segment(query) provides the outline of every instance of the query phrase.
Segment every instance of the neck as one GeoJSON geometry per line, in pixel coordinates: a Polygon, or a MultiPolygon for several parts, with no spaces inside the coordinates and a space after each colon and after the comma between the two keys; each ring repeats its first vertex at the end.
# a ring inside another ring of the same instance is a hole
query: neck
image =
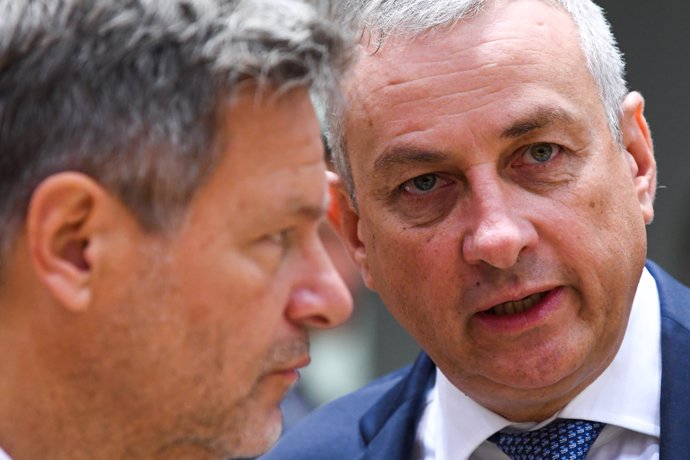
{"type": "MultiPolygon", "coordinates": [[[[167,432],[147,423],[139,417],[126,417],[124,413],[106,404],[96,396],[90,399],[100,391],[96,388],[86,389],[73,387],[45,373],[32,361],[22,359],[20,366],[13,366],[12,360],[0,355],[0,394],[4,395],[0,403],[0,446],[14,460],[27,460],[45,458],[60,460],[90,460],[96,457],[102,460],[138,460],[215,459],[223,456],[200,440],[175,438],[172,433],[174,426],[167,432]]],[[[165,408],[160,408],[161,416],[165,416],[165,408]]],[[[5,350],[4,345],[0,343],[0,348],[5,350]]]]}
{"type": "MultiPolygon", "coordinates": [[[[15,309],[0,301],[3,320],[0,324],[0,392],[3,396],[0,400],[0,446],[15,460],[44,458],[77,460],[94,458],[96,452],[99,459],[174,458],[195,458],[191,455],[176,457],[166,451],[158,449],[151,440],[157,438],[138,424],[135,416],[129,419],[119,414],[113,403],[106,405],[100,394],[98,379],[91,376],[88,369],[75,362],[69,351],[62,348],[60,342],[66,342],[57,336],[51,343],[47,331],[33,323],[20,320],[15,309]]],[[[60,329],[57,321],[53,328],[60,329]]]]}

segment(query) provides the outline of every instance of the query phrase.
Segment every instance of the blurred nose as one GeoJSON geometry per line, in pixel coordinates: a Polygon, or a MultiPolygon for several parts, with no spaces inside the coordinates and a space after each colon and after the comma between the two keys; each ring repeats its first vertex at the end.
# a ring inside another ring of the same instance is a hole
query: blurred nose
{"type": "Polygon", "coordinates": [[[463,237],[462,246],[463,257],[470,265],[484,263],[496,268],[505,269],[512,267],[524,250],[536,244],[539,236],[530,220],[524,216],[528,203],[520,202],[519,191],[511,192],[509,184],[489,165],[475,167],[467,176],[471,186],[471,200],[465,219],[469,219],[470,224],[463,237]]]}
{"type": "Polygon", "coordinates": [[[318,237],[315,237],[309,248],[305,248],[303,263],[299,281],[292,293],[287,312],[289,319],[293,322],[306,327],[317,328],[329,328],[337,326],[347,320],[353,311],[352,297],[343,280],[334,267],[332,262],[318,237]]]}

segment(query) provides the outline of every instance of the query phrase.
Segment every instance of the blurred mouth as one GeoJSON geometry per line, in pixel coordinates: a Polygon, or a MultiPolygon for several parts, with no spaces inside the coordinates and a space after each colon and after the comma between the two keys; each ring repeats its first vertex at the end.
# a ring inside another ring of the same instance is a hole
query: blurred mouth
{"type": "Polygon", "coordinates": [[[305,355],[291,362],[281,366],[276,369],[273,373],[275,374],[292,376],[299,377],[299,369],[306,367],[310,363],[310,359],[309,355],[305,355]]]}
{"type": "Polygon", "coordinates": [[[311,360],[309,355],[306,355],[301,357],[289,366],[287,367],[292,370],[297,370],[305,367],[308,366],[311,360]]]}
{"type": "Polygon", "coordinates": [[[484,312],[484,313],[497,316],[504,316],[524,313],[540,303],[549,293],[551,291],[545,291],[530,295],[518,300],[504,302],[495,306],[484,312]]]}

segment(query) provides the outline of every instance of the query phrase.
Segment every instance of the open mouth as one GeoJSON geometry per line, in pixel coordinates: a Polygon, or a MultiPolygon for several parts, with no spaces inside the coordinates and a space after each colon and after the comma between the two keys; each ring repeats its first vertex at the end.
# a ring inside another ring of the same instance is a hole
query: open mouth
{"type": "Polygon", "coordinates": [[[519,300],[506,302],[495,306],[486,312],[498,316],[510,315],[522,313],[528,310],[545,298],[548,292],[542,292],[531,295],[519,300]]]}

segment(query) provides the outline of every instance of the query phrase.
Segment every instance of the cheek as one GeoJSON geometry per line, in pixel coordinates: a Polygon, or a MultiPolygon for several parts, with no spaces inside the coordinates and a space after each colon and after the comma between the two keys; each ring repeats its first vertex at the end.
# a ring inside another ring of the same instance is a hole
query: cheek
{"type": "Polygon", "coordinates": [[[637,285],[646,258],[646,236],[643,218],[634,196],[625,189],[626,183],[598,182],[580,190],[565,203],[561,203],[549,213],[553,218],[547,222],[542,222],[540,230],[544,244],[549,245],[562,262],[562,266],[567,270],[582,302],[581,318],[594,329],[600,338],[605,336],[615,341],[624,328],[637,285]]]}
{"type": "Polygon", "coordinates": [[[236,249],[228,249],[229,244],[217,244],[200,247],[188,256],[178,258],[174,266],[176,271],[172,275],[177,281],[186,304],[187,313],[191,323],[217,323],[227,328],[229,332],[242,332],[243,328],[251,324],[251,317],[261,317],[269,313],[270,309],[265,307],[271,304],[271,300],[280,296],[280,287],[275,270],[257,261],[253,254],[246,254],[236,249]]]}
{"type": "Polygon", "coordinates": [[[369,268],[374,287],[395,318],[411,331],[424,330],[430,326],[424,322],[443,322],[452,309],[443,307],[455,303],[459,284],[459,254],[456,241],[448,233],[435,229],[410,229],[404,230],[390,229],[380,226],[381,230],[368,236],[367,249],[369,268]],[[427,311],[434,307],[434,312],[427,311]]]}
{"type": "Polygon", "coordinates": [[[537,203],[535,209],[541,209],[539,225],[546,228],[548,237],[561,239],[563,250],[571,246],[569,256],[575,259],[588,258],[592,264],[608,263],[612,258],[627,257],[631,249],[635,250],[634,246],[644,245],[645,236],[643,216],[636,198],[633,184],[623,158],[617,151],[602,151],[591,157],[587,166],[580,171],[577,181],[573,181],[573,186],[547,197],[537,203]]]}
{"type": "Polygon", "coordinates": [[[612,271],[617,264],[619,271],[624,272],[627,267],[638,265],[644,259],[646,251],[646,233],[644,220],[639,205],[632,192],[624,188],[612,187],[602,187],[595,192],[583,197],[581,201],[579,218],[584,228],[580,236],[584,246],[595,253],[591,255],[603,265],[614,264],[606,268],[612,271]]]}
{"type": "Polygon", "coordinates": [[[188,269],[183,276],[184,295],[179,296],[182,304],[178,307],[184,312],[191,349],[195,350],[196,360],[224,369],[223,373],[234,373],[232,379],[244,386],[252,383],[260,371],[262,363],[281,331],[288,294],[285,284],[276,275],[257,270],[252,264],[244,263],[241,257],[234,257],[235,262],[230,268],[227,263],[214,268],[190,274],[188,269]]]}
{"type": "Polygon", "coordinates": [[[390,216],[385,219],[371,219],[366,226],[368,233],[366,243],[369,263],[372,267],[372,271],[387,279],[397,279],[408,283],[398,285],[415,287],[429,283],[435,286],[442,286],[451,279],[457,284],[460,273],[461,246],[460,241],[461,237],[459,225],[449,219],[428,227],[416,226],[400,223],[395,216],[390,216]]]}

